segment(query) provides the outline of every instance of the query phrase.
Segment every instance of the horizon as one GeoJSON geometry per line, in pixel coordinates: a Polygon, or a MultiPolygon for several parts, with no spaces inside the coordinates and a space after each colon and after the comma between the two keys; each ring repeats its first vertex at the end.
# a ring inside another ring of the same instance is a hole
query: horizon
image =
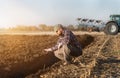
{"type": "Polygon", "coordinates": [[[0,0],[0,28],[3,28],[14,27],[18,25],[24,25],[29,26],[34,25],[36,26],[40,24],[52,25],[59,24],[68,25],[73,24],[71,25],[76,25],[77,23],[76,19],[80,17],[81,18],[95,19],[102,20],[107,20],[109,19],[109,15],[114,14],[120,14],[120,0],[73,0],[75,1],[71,0],[33,0],[35,1],[31,0],[0,0]]]}

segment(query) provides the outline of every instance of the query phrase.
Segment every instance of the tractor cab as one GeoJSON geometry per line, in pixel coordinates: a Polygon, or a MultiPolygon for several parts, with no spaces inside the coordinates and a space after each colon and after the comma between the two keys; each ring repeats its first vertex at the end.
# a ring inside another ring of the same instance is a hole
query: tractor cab
{"type": "Polygon", "coordinates": [[[116,21],[119,26],[120,26],[120,15],[110,15],[110,20],[112,21],[116,21]]]}

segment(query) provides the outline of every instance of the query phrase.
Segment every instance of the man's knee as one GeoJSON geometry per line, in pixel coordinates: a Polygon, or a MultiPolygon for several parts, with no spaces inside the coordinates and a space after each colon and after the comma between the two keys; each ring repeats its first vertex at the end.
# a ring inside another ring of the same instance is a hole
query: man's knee
{"type": "Polygon", "coordinates": [[[64,44],[63,47],[65,53],[70,53],[70,50],[68,46],[70,45],[64,44]]]}
{"type": "Polygon", "coordinates": [[[62,52],[61,54],[58,49],[57,51],[54,52],[54,55],[58,58],[62,60],[64,60],[64,56],[62,52]]]}
{"type": "Polygon", "coordinates": [[[54,54],[57,58],[58,54],[58,50],[56,50],[55,52],[54,50],[54,54]]]}

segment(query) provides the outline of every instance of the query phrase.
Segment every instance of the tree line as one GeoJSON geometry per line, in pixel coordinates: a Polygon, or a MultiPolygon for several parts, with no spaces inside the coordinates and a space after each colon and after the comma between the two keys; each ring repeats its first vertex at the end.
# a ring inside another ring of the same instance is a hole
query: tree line
{"type": "MultiPolygon", "coordinates": [[[[31,26],[19,25],[15,27],[11,27],[6,30],[9,31],[53,31],[55,26],[50,26],[45,24],[41,24],[37,26],[31,26]]],[[[104,29],[101,28],[101,29],[98,27],[93,26],[93,27],[86,26],[76,25],[69,25],[67,26],[63,26],[66,28],[73,31],[89,31],[90,32],[94,31],[98,31],[98,32],[104,29]]]]}

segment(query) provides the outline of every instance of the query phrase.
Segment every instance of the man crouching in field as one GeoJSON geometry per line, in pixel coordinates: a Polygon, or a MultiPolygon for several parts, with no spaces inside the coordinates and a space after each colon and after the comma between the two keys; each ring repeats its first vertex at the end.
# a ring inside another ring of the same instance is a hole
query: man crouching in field
{"type": "Polygon", "coordinates": [[[71,63],[72,57],[71,56],[77,57],[78,56],[82,55],[82,49],[80,44],[73,33],[70,31],[66,29],[60,24],[56,25],[58,26],[55,26],[54,30],[57,34],[59,37],[59,38],[56,45],[55,46],[51,48],[45,49],[44,50],[48,52],[51,51],[49,52],[54,52],[55,56],[60,59],[64,61],[65,61],[64,65],[69,64],[71,63]]]}

